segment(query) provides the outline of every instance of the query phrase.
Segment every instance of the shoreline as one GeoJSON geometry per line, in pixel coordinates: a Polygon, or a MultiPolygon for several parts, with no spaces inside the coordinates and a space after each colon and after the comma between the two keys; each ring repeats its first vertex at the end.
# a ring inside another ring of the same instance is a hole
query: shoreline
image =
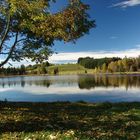
{"type": "Polygon", "coordinates": [[[107,75],[105,76],[112,75],[121,75],[119,76],[124,75],[128,76],[126,75],[134,76],[140,76],[140,72],[131,72],[117,73],[119,72],[113,73],[76,73],[78,72],[74,73],[67,73],[63,72],[65,73],[55,74],[57,75],[51,74],[32,74],[18,75],[0,75],[0,78],[4,78],[8,77],[6,78],[11,77],[20,77],[29,76],[27,77],[32,76],[57,76],[61,75],[59,76],[64,75],[93,75],[102,76],[107,75]]]}
{"type": "Polygon", "coordinates": [[[128,103],[132,104],[135,103],[133,104],[137,103],[135,104],[140,104],[140,101],[130,101],[132,102],[127,101],[115,102],[111,102],[107,101],[103,102],[88,102],[81,100],[73,102],[71,101],[59,101],[45,102],[38,102],[26,101],[28,102],[24,101],[9,101],[5,100],[7,101],[0,100],[0,104],[54,104],[58,103],[62,104],[66,103],[71,104],[86,104],[86,105],[90,104],[94,105],[99,104],[130,104],[128,103]]]}

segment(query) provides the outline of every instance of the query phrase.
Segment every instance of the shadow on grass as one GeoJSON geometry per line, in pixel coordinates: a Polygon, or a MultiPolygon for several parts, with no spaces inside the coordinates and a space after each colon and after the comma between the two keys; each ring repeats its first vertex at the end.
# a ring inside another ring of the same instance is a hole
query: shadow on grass
{"type": "Polygon", "coordinates": [[[93,104],[81,102],[75,103],[66,102],[44,103],[20,103],[0,102],[0,133],[19,132],[27,132],[46,131],[50,131],[55,132],[59,131],[63,133],[64,131],[73,130],[80,139],[80,137],[91,138],[101,138],[105,137],[112,138],[135,139],[139,136],[140,132],[140,103],[135,103],[137,102],[131,103],[105,103],[93,104]]]}

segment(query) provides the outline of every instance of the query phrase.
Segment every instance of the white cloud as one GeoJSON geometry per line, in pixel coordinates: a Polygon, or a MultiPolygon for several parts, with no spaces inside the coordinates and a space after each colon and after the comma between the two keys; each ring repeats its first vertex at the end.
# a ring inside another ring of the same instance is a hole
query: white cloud
{"type": "Polygon", "coordinates": [[[122,7],[123,8],[130,7],[138,5],[140,5],[140,0],[127,0],[120,2],[112,5],[112,7],[122,7]]]}
{"type": "Polygon", "coordinates": [[[73,85],[68,87],[65,84],[62,86],[63,85],[59,86],[61,85],[55,86],[56,85],[50,86],[46,91],[46,87],[41,86],[39,87],[38,87],[34,85],[28,87],[27,85],[26,88],[23,89],[22,87],[17,87],[13,88],[12,86],[12,88],[6,87],[4,89],[0,89],[1,96],[5,95],[5,93],[9,93],[9,92],[13,93],[18,92],[19,95],[23,93],[23,92],[25,93],[37,95],[43,95],[48,94],[46,95],[53,94],[59,95],[72,94],[70,95],[75,94],[80,94],[78,95],[82,94],[85,95],[83,94],[97,95],[95,94],[100,95],[109,95],[113,94],[113,96],[118,95],[116,96],[120,95],[120,93],[128,96],[128,95],[132,96],[136,95],[136,96],[140,97],[139,90],[139,88],[137,87],[133,87],[129,88],[129,92],[126,92],[126,87],[122,86],[114,88],[115,87],[104,88],[106,87],[99,87],[91,88],[90,90],[86,89],[82,89],[82,90],[76,85],[77,86],[73,85]]]}
{"type": "MultiPolygon", "coordinates": [[[[13,66],[13,67],[18,67],[21,66],[23,63],[26,66],[30,64],[32,65],[35,64],[35,62],[32,62],[30,60],[24,60],[20,62],[14,62],[10,60],[9,63],[5,64],[4,67],[8,67],[11,66],[12,67],[13,66]],[[9,64],[10,63],[10,64],[9,64]]],[[[4,58],[0,58],[0,62],[4,61],[4,58]]]]}
{"type": "Polygon", "coordinates": [[[66,62],[64,63],[71,62],[77,62],[78,58],[81,57],[87,57],[87,56],[96,58],[111,57],[119,57],[124,58],[125,56],[130,57],[136,57],[140,55],[140,47],[138,44],[137,47],[133,49],[126,50],[116,51],[100,51],[92,52],[94,51],[86,52],[64,52],[56,54],[54,54],[49,58],[49,62],[53,63],[57,63],[66,62]]]}
{"type": "MultiPolygon", "coordinates": [[[[119,57],[124,58],[125,56],[130,57],[136,57],[140,55],[140,44],[137,44],[135,48],[133,49],[126,50],[116,51],[93,51],[77,52],[62,52],[57,54],[53,54],[53,55],[49,57],[49,62],[52,63],[73,63],[77,62],[78,58],[81,57],[87,57],[87,56],[96,58],[111,57],[119,57]]],[[[18,63],[20,62],[11,62],[12,65],[16,67],[21,65],[22,64],[26,65],[33,64],[35,63],[28,61],[29,62],[25,61],[21,61],[23,62],[18,63]]],[[[5,66],[9,66],[7,63],[5,66]]],[[[0,63],[2,60],[3,59],[0,59],[0,63]]]]}

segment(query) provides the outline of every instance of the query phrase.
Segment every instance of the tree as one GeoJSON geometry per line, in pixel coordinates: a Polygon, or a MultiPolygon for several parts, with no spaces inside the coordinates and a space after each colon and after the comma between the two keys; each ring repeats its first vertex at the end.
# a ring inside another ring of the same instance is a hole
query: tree
{"type": "Polygon", "coordinates": [[[128,60],[126,56],[122,61],[124,69],[126,70],[124,71],[129,71],[128,60]]]}
{"type": "Polygon", "coordinates": [[[106,66],[108,66],[109,63],[114,62],[122,59],[117,57],[108,58],[104,57],[106,58],[101,58],[97,59],[89,57],[84,57],[86,58],[79,58],[77,62],[79,64],[85,67],[86,68],[91,69],[95,69],[97,67],[102,67],[102,66],[105,62],[106,66]]]}
{"type": "Polygon", "coordinates": [[[136,57],[136,63],[137,69],[139,72],[140,66],[140,55],[137,59],[136,57]]]}
{"type": "Polygon", "coordinates": [[[114,69],[115,64],[113,63],[115,62],[110,62],[112,63],[109,63],[108,67],[108,71],[112,73],[114,69]]]}
{"type": "Polygon", "coordinates": [[[106,73],[107,69],[107,67],[105,63],[102,65],[102,72],[105,73],[106,73]]]}
{"type": "Polygon", "coordinates": [[[37,72],[39,74],[46,74],[47,72],[45,63],[41,63],[43,64],[38,65],[37,72]]]}
{"type": "Polygon", "coordinates": [[[20,74],[22,75],[26,73],[26,69],[24,65],[21,65],[20,70],[20,74]]]}
{"type": "Polygon", "coordinates": [[[64,40],[65,42],[74,41],[87,33],[91,29],[89,28],[95,27],[95,21],[91,21],[87,12],[88,8],[89,10],[89,5],[84,4],[81,0],[70,0],[66,8],[56,13],[50,13],[48,9],[51,3],[52,5],[55,0],[41,0],[2,0],[0,3],[0,58],[1,56],[5,59],[0,62],[0,67],[6,64],[10,59],[14,61],[19,61],[25,59],[29,59],[38,62],[42,62],[47,59],[50,54],[52,54],[51,46],[52,46],[55,40],[60,40],[60,41],[64,40]]]}
{"type": "Polygon", "coordinates": [[[55,68],[54,69],[54,73],[53,71],[54,75],[55,75],[59,73],[58,67],[57,67],[55,68]]]}
{"type": "Polygon", "coordinates": [[[132,72],[136,72],[137,70],[137,66],[135,64],[130,66],[130,70],[128,71],[132,72]]]}
{"type": "Polygon", "coordinates": [[[123,72],[124,70],[122,60],[118,60],[120,61],[117,61],[117,64],[119,68],[118,67],[119,71],[119,72],[123,72]]]}

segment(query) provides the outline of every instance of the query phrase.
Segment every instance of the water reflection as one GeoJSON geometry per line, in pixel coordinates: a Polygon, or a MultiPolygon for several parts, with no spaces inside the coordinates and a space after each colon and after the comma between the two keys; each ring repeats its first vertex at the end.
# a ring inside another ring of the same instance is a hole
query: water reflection
{"type": "Polygon", "coordinates": [[[89,89],[97,87],[107,87],[105,88],[112,87],[125,87],[127,91],[129,88],[136,87],[140,87],[140,77],[139,75],[135,76],[126,76],[128,75],[122,76],[118,75],[114,76],[110,75],[105,75],[99,76],[101,75],[96,76],[92,75],[76,75],[74,76],[49,76],[41,77],[43,76],[31,77],[27,77],[5,78],[1,78],[0,81],[0,87],[6,88],[9,87],[23,87],[23,88],[27,86],[40,86],[49,88],[51,84],[52,85],[59,84],[67,86],[69,86],[77,84],[80,89],[89,89]]]}
{"type": "Polygon", "coordinates": [[[82,100],[92,102],[98,102],[109,101],[113,102],[124,101],[140,101],[140,75],[131,76],[127,76],[123,75],[124,76],[115,75],[117,76],[108,75],[104,76],[86,75],[68,75],[66,76],[42,76],[18,77],[0,78],[0,100],[4,100],[5,98],[9,101],[33,101],[37,102],[44,101],[42,102],[55,101],[77,101],[82,100]]]}
{"type": "Polygon", "coordinates": [[[129,88],[136,87],[140,87],[140,76],[113,76],[105,75],[103,76],[84,76],[80,77],[79,75],[78,84],[80,89],[89,89],[97,87],[107,87],[105,88],[112,87],[125,87],[127,91],[129,88]]]}
{"type": "Polygon", "coordinates": [[[9,88],[12,87],[22,87],[23,88],[27,86],[33,86],[31,85],[37,86],[41,86],[49,88],[49,87],[51,84],[51,80],[44,80],[46,79],[42,80],[40,76],[40,80],[33,79],[33,81],[31,78],[31,81],[29,76],[28,78],[20,77],[16,78],[18,79],[14,78],[16,79],[12,78],[6,78],[8,79],[4,78],[0,81],[0,87],[6,88],[9,87],[9,88]]]}

